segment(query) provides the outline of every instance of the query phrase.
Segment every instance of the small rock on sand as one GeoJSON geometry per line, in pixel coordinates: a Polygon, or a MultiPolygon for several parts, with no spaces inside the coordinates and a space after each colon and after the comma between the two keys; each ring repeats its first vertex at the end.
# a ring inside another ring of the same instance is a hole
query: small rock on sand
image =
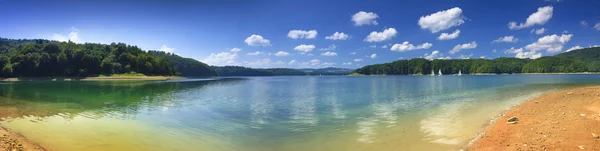
{"type": "Polygon", "coordinates": [[[584,147],[582,146],[577,146],[582,150],[584,150],[584,147]]]}
{"type": "Polygon", "coordinates": [[[587,114],[580,114],[581,116],[585,116],[587,114]]]}
{"type": "Polygon", "coordinates": [[[568,92],[567,95],[571,95],[575,93],[572,92],[568,92]]]}
{"type": "Polygon", "coordinates": [[[594,133],[592,133],[592,137],[595,139],[599,139],[600,137],[600,136],[594,133]]]}
{"type": "Polygon", "coordinates": [[[517,117],[513,116],[514,117],[510,117],[507,121],[508,124],[515,124],[519,121],[517,117]]]}

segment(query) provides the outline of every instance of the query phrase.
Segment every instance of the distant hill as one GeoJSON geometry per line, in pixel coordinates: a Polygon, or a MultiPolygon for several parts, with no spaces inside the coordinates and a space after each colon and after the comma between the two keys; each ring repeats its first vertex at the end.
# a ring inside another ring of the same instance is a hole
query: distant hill
{"type": "Polygon", "coordinates": [[[437,74],[439,70],[444,74],[456,74],[460,71],[464,74],[477,74],[481,73],[485,74],[520,73],[566,73],[589,72],[600,72],[600,47],[594,47],[575,50],[551,56],[542,57],[537,59],[530,59],[508,58],[505,57],[492,59],[454,59],[444,60],[442,59],[428,60],[421,58],[415,58],[408,60],[398,60],[393,62],[380,64],[368,65],[353,71],[353,73],[369,75],[392,75],[413,74],[424,75],[433,73],[437,74]]]}
{"type": "Polygon", "coordinates": [[[147,51],[151,54],[152,54],[163,57],[175,66],[178,75],[189,77],[210,76],[218,76],[217,72],[211,67],[206,64],[191,58],[184,58],[175,54],[171,53],[168,53],[160,51],[147,51]]]}
{"type": "Polygon", "coordinates": [[[308,68],[296,69],[302,71],[309,75],[347,75],[354,71],[353,69],[339,68],[330,67],[326,68],[320,68],[316,69],[308,68]]]}
{"type": "Polygon", "coordinates": [[[296,75],[348,75],[353,69],[335,68],[323,68],[317,69],[305,68],[301,69],[281,68],[268,68],[264,69],[256,68],[252,68],[237,66],[224,66],[220,67],[216,66],[212,66],[220,76],[273,76],[296,75]]]}

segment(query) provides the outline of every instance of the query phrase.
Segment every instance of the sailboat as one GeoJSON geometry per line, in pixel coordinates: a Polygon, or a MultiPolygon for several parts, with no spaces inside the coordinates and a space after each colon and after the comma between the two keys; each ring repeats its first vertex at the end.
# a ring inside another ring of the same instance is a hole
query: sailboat
{"type": "Polygon", "coordinates": [[[432,68],[431,72],[431,76],[435,76],[434,70],[432,68]]]}
{"type": "Polygon", "coordinates": [[[461,76],[462,75],[461,70],[459,70],[458,75],[459,76],[461,76]]]}
{"type": "Polygon", "coordinates": [[[439,76],[443,75],[441,71],[441,69],[440,68],[438,72],[438,76],[439,76]]]}

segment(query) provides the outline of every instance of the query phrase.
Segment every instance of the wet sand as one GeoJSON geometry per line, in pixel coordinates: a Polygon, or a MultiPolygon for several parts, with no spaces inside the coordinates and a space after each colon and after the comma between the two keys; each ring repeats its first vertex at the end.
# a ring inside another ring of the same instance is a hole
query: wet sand
{"type": "Polygon", "coordinates": [[[39,145],[35,143],[30,141],[20,134],[18,133],[11,132],[7,129],[0,126],[0,151],[47,151],[39,145]]]}
{"type": "Polygon", "coordinates": [[[476,140],[469,146],[468,150],[473,151],[497,151],[508,150],[512,151],[547,150],[600,150],[600,87],[591,87],[577,88],[559,91],[546,94],[517,106],[509,111],[503,116],[496,120],[482,136],[476,140]],[[515,117],[519,120],[513,124],[507,121],[510,117],[515,117]]]}

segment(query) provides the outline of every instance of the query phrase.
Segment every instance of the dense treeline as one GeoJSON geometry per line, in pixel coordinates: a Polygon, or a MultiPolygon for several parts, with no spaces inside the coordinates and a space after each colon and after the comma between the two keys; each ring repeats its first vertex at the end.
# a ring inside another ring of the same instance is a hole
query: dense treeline
{"type": "Polygon", "coordinates": [[[113,43],[109,45],[88,43],[84,44],[79,44],[71,42],[60,42],[40,39],[26,40],[17,40],[0,38],[0,65],[2,69],[0,73],[0,77],[43,77],[58,76],[67,77],[105,75],[134,72],[141,73],[148,75],[173,75],[177,72],[170,62],[162,58],[143,51],[139,48],[121,43],[113,43]]]}
{"type": "Polygon", "coordinates": [[[159,56],[163,57],[171,63],[172,63],[175,68],[176,68],[177,74],[178,75],[189,77],[198,76],[218,76],[217,72],[211,67],[206,64],[191,58],[184,58],[172,53],[168,53],[160,51],[149,51],[149,53],[159,56]]]}
{"type": "Polygon", "coordinates": [[[600,47],[595,47],[571,51],[554,56],[543,57],[536,59],[503,58],[489,59],[472,59],[428,60],[421,58],[416,58],[409,60],[400,60],[388,63],[371,65],[355,70],[354,73],[369,75],[387,74],[390,75],[415,74],[422,75],[429,74],[433,71],[436,75],[440,69],[443,74],[456,74],[460,71],[464,74],[486,73],[490,74],[513,73],[552,73],[585,72],[600,72],[600,47]]]}

